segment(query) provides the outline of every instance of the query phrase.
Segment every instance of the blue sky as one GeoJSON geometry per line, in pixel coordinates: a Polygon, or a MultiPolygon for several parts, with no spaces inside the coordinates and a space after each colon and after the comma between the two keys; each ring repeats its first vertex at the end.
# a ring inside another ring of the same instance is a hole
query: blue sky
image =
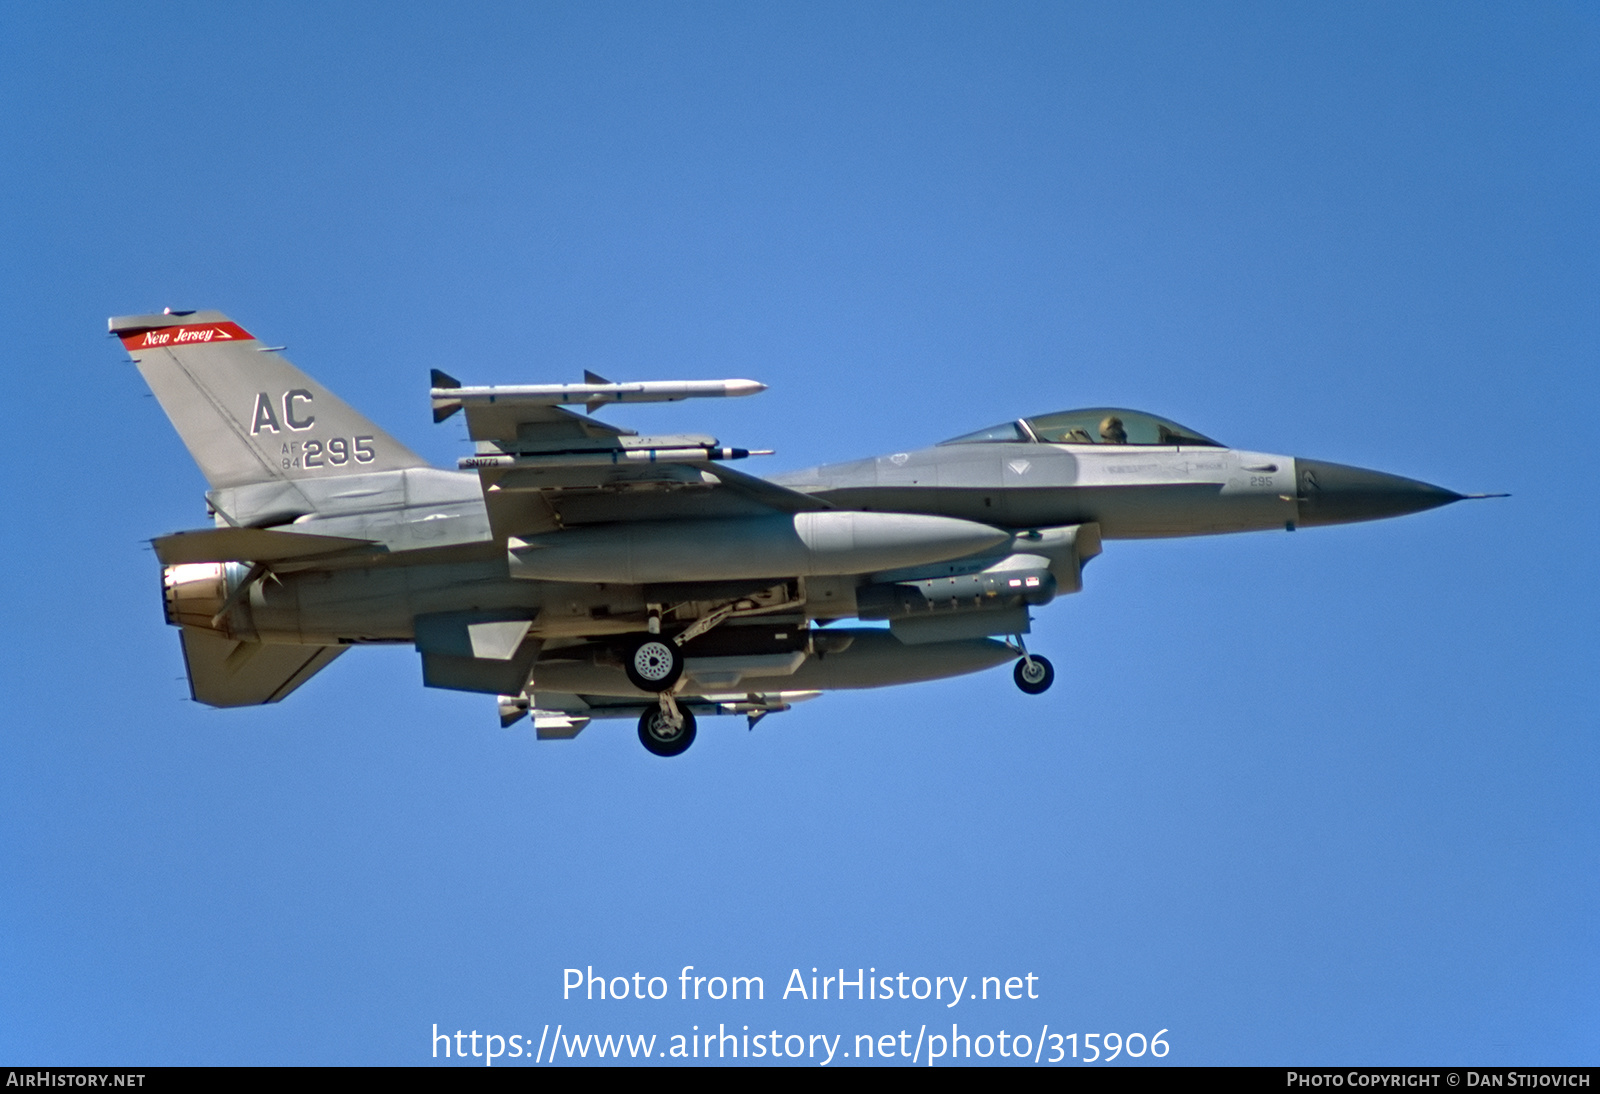
{"type": "Polygon", "coordinates": [[[722,1025],[809,1035],[961,1031],[1157,1032],[1176,1063],[1594,1063],[1600,1043],[1600,877],[1592,442],[1596,403],[1596,17],[1592,6],[1548,4],[674,5],[405,6],[13,5],[0,14],[0,312],[13,334],[3,584],[11,630],[0,686],[0,1060],[68,1064],[428,1062],[431,1031],[685,1034],[722,1025]],[[477,383],[750,375],[772,386],[756,399],[641,408],[613,419],[775,450],[766,472],[905,449],[1023,414],[1103,404],[1143,407],[1240,447],[1346,462],[1509,498],[1362,526],[1107,546],[1079,593],[1038,612],[1031,643],[1057,663],[1054,690],[1023,697],[1003,671],[893,691],[833,694],[759,725],[717,719],[677,762],[646,756],[627,722],[597,723],[571,744],[498,729],[491,699],[423,689],[413,651],[357,650],[279,706],[221,713],[187,702],[177,635],[162,623],[151,536],[203,523],[202,479],[102,324],[161,306],[220,308],[440,465],[466,450],[458,423],[429,424],[427,368],[477,383]],[[1038,975],[1038,1000],[827,1003],[778,998],[793,968],[961,977],[1038,975]],[[562,1000],[562,969],[591,966],[610,975],[663,975],[675,994],[660,1002],[562,1000]],[[682,966],[766,980],[761,1003],[677,1001],[682,966]]]}

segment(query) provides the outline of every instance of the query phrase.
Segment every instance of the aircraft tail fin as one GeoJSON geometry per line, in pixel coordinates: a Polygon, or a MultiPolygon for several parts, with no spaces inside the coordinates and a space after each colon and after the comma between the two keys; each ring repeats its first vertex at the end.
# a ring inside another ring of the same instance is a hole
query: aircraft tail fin
{"type": "Polygon", "coordinates": [[[108,328],[119,337],[213,490],[272,481],[288,481],[427,466],[425,461],[377,426],[219,311],[194,311],[111,318],[108,328]]]}

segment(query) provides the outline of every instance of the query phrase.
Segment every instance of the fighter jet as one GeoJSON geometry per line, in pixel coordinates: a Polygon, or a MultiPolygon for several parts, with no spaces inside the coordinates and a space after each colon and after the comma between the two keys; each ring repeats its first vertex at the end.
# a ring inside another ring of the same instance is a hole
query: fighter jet
{"type": "Polygon", "coordinates": [[[1025,645],[1032,611],[1081,588],[1083,568],[1111,540],[1307,527],[1397,516],[1453,503],[1467,495],[1378,471],[1229,447],[1164,417],[1104,406],[1017,419],[917,450],[761,479],[729,466],[757,454],[697,433],[644,437],[597,416],[615,404],[756,395],[765,386],[752,380],[613,382],[589,372],[584,383],[470,387],[435,369],[429,394],[435,423],[462,413],[475,448],[455,469],[436,469],[219,311],[171,311],[110,319],[110,330],[127,350],[206,478],[209,527],[156,537],[167,622],[178,627],[193,700],[219,708],[279,702],[354,645],[414,644],[426,686],[496,695],[502,726],[530,716],[538,739],[572,739],[594,719],[636,718],[642,745],[658,757],[683,753],[706,714],[745,715],[749,724],[829,690],[903,685],[1014,664],[1015,685],[1033,695],[1051,687],[1054,667],[1025,645]]]}

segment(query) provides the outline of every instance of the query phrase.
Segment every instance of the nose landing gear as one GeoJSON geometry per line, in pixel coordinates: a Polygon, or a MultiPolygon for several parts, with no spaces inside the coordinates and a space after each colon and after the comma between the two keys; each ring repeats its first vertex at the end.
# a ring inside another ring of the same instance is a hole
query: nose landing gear
{"type": "Polygon", "coordinates": [[[1019,634],[1016,638],[1016,646],[1021,655],[1014,668],[1014,680],[1018,688],[1028,694],[1034,695],[1041,694],[1051,687],[1055,676],[1052,664],[1042,656],[1029,654],[1019,634]]]}
{"type": "Polygon", "coordinates": [[[1019,689],[1028,694],[1041,694],[1051,687],[1054,677],[1053,665],[1045,658],[1036,654],[1019,660],[1014,669],[1014,680],[1019,689]]]}

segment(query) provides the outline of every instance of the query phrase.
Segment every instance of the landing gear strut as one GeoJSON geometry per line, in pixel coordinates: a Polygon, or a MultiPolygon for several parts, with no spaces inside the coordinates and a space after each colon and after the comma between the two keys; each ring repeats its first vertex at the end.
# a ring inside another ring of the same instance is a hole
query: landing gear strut
{"type": "Polygon", "coordinates": [[[1019,634],[1016,639],[1016,646],[1022,655],[1014,667],[1014,680],[1018,688],[1028,694],[1041,694],[1050,688],[1054,679],[1054,670],[1050,662],[1042,656],[1029,654],[1019,634]]]}
{"type": "Polygon", "coordinates": [[[677,756],[689,748],[696,736],[696,721],[692,713],[674,702],[670,703],[672,709],[668,711],[668,702],[648,709],[640,717],[638,731],[639,739],[646,749],[656,756],[667,757],[677,756]]]}

